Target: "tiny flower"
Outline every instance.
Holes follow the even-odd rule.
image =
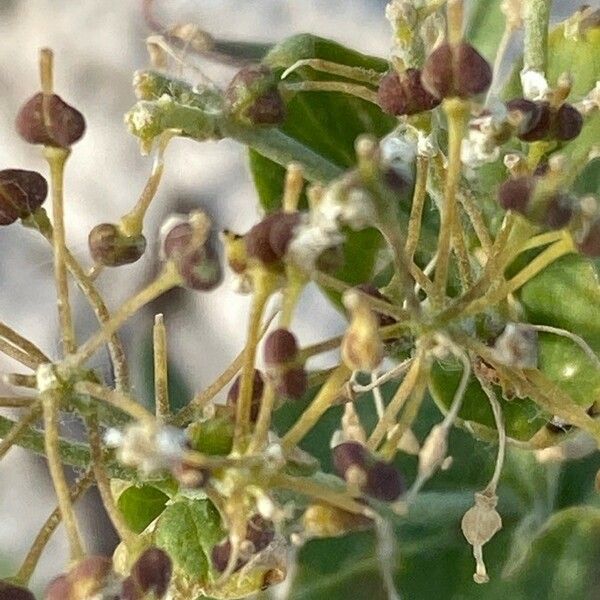
[[[545,98],[549,91],[549,85],[543,73],[532,69],[525,69],[520,72],[521,85],[525,98],[532,100],[541,100]]]
[[[302,517],[303,533],[306,538],[330,538],[345,535],[350,532],[368,528],[373,525],[373,521],[364,515],[353,513],[325,504],[312,504],[307,507]]]
[[[537,368],[538,362],[538,338],[536,330],[522,323],[508,323],[502,333],[497,339],[494,345],[494,353],[497,360],[502,364],[519,369],[533,369]]]
[[[5,169],[0,171],[0,225],[8,225],[20,218],[25,218],[29,216],[42,206],[47,196],[48,186],[44,177],[35,171],[16,169]]]
[[[96,226],[91,230],[88,239],[88,243],[91,255],[96,263],[109,267],[115,267],[133,263],[140,259],[144,253],[146,248],[146,238],[141,234],[134,236],[127,236],[122,233],[116,225],[109,223],[104,223]]]
[[[422,445],[419,455],[418,478],[424,481],[430,478],[442,465],[446,459],[448,447],[448,429],[441,424],[434,425]]]

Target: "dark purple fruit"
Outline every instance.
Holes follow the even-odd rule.
[[[523,98],[516,98],[506,103],[507,110],[510,112],[518,113],[520,117],[517,129],[517,137],[525,141],[531,141],[539,135],[545,137],[549,123],[549,112],[547,103],[542,104]],[[545,117],[545,126],[539,127],[542,117]]]
[[[583,118],[580,112],[575,107],[567,103],[563,103],[554,116],[554,126],[556,138],[561,141],[569,141],[577,137],[580,133],[583,127]]]
[[[223,275],[221,263],[217,254],[208,242],[203,247],[182,256],[177,263],[179,272],[183,279],[185,287],[198,291],[209,291],[218,287],[222,280]]]
[[[275,214],[278,216],[272,221],[269,234],[269,243],[271,248],[278,258],[283,258],[286,253],[294,234],[295,229],[300,222],[300,213],[288,213],[283,212]]]
[[[246,247],[248,256],[258,260],[266,265],[271,265],[283,258],[293,237],[294,231],[300,220],[300,213],[293,213],[277,212],[269,215],[249,230],[245,237]]]
[[[63,101],[58,95],[54,94],[45,96],[41,93],[37,93],[23,105],[17,116],[16,123],[16,129],[20,136],[29,143],[68,148],[83,136],[86,126],[84,117],[78,110]]]
[[[298,344],[295,335],[287,329],[283,328],[279,328],[271,332],[267,337],[264,344],[263,352],[265,363],[269,366],[278,366],[292,361],[296,358],[298,351]]]
[[[395,501],[405,491],[405,487],[403,479],[398,470],[392,464],[381,461],[377,461],[366,470],[366,482],[363,491],[368,495],[381,501],[390,502]]]
[[[370,456],[368,451],[361,443],[348,441],[337,445],[332,450],[332,457],[334,470],[340,477],[345,478],[346,472],[352,467],[356,467],[362,469],[366,468],[370,460]]]
[[[88,244],[92,258],[98,263],[108,267],[117,267],[135,262],[143,256],[146,248],[146,239],[142,234],[135,236],[127,236],[122,233],[116,225],[109,223],[105,223],[95,226],[90,232],[88,238]]]
[[[291,400],[296,400],[301,398],[306,392],[308,388],[308,376],[305,369],[302,367],[294,367],[285,370],[278,376],[275,385],[276,391],[282,396]]]
[[[384,112],[395,116],[415,114],[432,109],[440,104],[440,99],[429,93],[423,86],[421,82],[421,70],[411,68],[400,74],[393,70],[384,75],[379,84],[377,96],[379,105]]]
[[[171,578],[172,572],[172,561],[165,551],[156,547],[152,547],[143,552],[132,568],[130,576],[138,589],[145,595],[152,594],[158,599],[163,597],[167,592]]]
[[[573,215],[573,204],[570,196],[562,193],[557,193],[550,198],[547,202],[542,220],[542,224],[549,229],[557,230],[566,227],[569,223]]]
[[[0,600],[35,600],[35,595],[27,589],[23,587],[15,585],[11,583],[3,581],[0,581]]]
[[[591,225],[589,231],[582,241],[578,244],[578,248],[581,253],[589,257],[596,258],[600,257],[600,218],[597,218]]]
[[[20,218],[26,218],[36,211],[43,203],[47,197],[48,187],[45,177],[34,171],[15,169],[0,170],[0,225],[8,225]]]
[[[430,54],[426,61],[421,74],[421,82],[425,90],[437,98],[457,97],[467,99],[485,92],[490,86],[492,79],[492,70],[486,59],[478,53],[474,47],[464,41],[456,45],[443,43]]]
[[[502,184],[498,192],[498,203],[506,210],[511,210],[522,214],[526,214],[529,208],[536,184],[535,178],[528,176],[523,176],[514,179],[510,179]]]

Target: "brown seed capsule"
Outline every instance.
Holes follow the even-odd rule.
[[[131,577],[139,589],[146,595],[153,594],[155,598],[160,599],[165,595],[168,589],[172,573],[172,561],[165,551],[156,547],[152,547],[143,552],[134,565],[131,571]]]
[[[600,257],[600,218],[597,218],[591,225],[585,237],[578,245],[578,249],[583,255],[594,258]]]
[[[392,464],[381,461],[376,461],[373,465],[368,468],[366,472],[366,482],[363,491],[371,497],[387,502],[393,502],[405,491],[405,487],[403,479],[399,472]]]
[[[277,217],[273,219],[270,229],[269,236],[269,243],[273,251],[279,258],[283,258],[293,237],[295,229],[301,220],[301,216],[299,212],[291,213],[280,212],[282,213],[276,213]]]
[[[104,223],[96,226],[90,231],[88,238],[88,244],[92,258],[98,263],[108,267],[116,267],[130,264],[139,260],[144,253],[146,248],[146,238],[141,234],[137,236],[125,236],[116,225],[109,223]]]
[[[220,285],[223,276],[221,264],[217,254],[208,241],[203,247],[199,249],[184,255],[177,261],[179,272],[183,279],[185,287],[198,291],[209,291],[214,289]]]
[[[26,218],[38,209],[47,198],[48,186],[44,177],[35,171],[16,169],[6,169],[0,171],[0,225],[8,225],[20,218]]]
[[[457,97],[466,99],[484,92],[489,88],[492,80],[492,70],[485,58],[480,55],[474,47],[464,41],[456,45],[443,43],[430,54],[426,61],[421,74],[421,81],[424,89],[437,98]]]
[[[556,138],[561,141],[568,141],[577,137],[581,132],[583,125],[583,118],[580,112],[575,107],[567,103],[563,103],[554,116],[554,128]]]
[[[23,587],[15,585],[11,583],[3,581],[0,581],[0,600],[35,600],[35,597],[32,592]]]
[[[539,135],[545,136],[549,125],[549,112],[547,102],[543,105],[524,98],[515,98],[506,103],[506,107],[509,113],[514,113],[518,115],[517,132],[517,137],[525,141],[532,141],[532,139]],[[543,116],[545,119],[545,130],[543,123],[539,130],[537,129]]]
[[[292,361],[296,358],[298,351],[298,344],[295,335],[287,329],[283,328],[279,328],[271,332],[267,337],[264,344],[263,353],[265,363],[269,366],[278,366]]]
[[[276,125],[281,123],[285,120],[286,112],[285,104],[277,88],[277,79],[273,72],[264,65],[248,65],[240,70],[234,77],[225,91],[225,101],[229,112],[242,120],[254,125]]]
[[[256,422],[259,413],[262,397],[264,390],[264,378],[259,370],[255,369],[254,372],[252,392],[251,408],[250,417],[252,422]],[[236,407],[239,394],[240,382],[241,378],[238,376],[229,390],[227,397],[227,406]]]
[[[295,227],[297,226],[301,218],[299,213],[291,213],[277,212],[269,215],[256,225],[249,230],[245,237],[246,249],[248,256],[256,259],[266,265],[271,265],[283,258],[293,237]]]
[[[280,374],[275,382],[276,391],[282,396],[291,400],[300,399],[306,392],[308,388],[308,375],[303,367],[297,367],[295,368],[286,369],[283,373]]]
[[[521,214],[526,214],[531,202],[536,183],[535,177],[523,176],[514,179],[510,179],[502,184],[498,192],[498,203],[506,210],[512,210]]]
[[[83,136],[86,126],[84,117],[78,110],[66,103],[56,94],[46,96],[39,92],[23,105],[17,116],[16,123],[16,128],[20,136],[26,141],[33,144],[41,144],[50,146],[69,147],[76,142]]]
[[[569,195],[561,193],[555,194],[547,201],[541,224],[550,229],[556,230],[561,229],[567,226],[573,216],[573,202]]]
[[[191,223],[184,221],[171,228],[163,240],[163,251],[166,258],[177,258],[185,254],[192,240],[193,234],[193,228]]]
[[[379,105],[384,112],[395,116],[415,114],[432,109],[440,104],[440,99],[432,95],[424,88],[421,82],[421,70],[410,68],[400,74],[393,70],[384,75],[379,84],[377,96]]]
[[[334,470],[340,477],[345,478],[348,470],[352,467],[366,469],[370,460],[370,456],[368,450],[361,443],[349,441],[336,445],[332,450],[332,458]]]

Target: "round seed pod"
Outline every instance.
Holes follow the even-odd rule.
[[[72,585],[65,574],[63,574],[53,579],[48,585],[45,590],[44,597],[45,600],[74,600]],[[12,596],[6,598],[8,599],[13,600]]]
[[[370,283],[360,284],[361,285],[356,286],[358,290],[372,297],[383,301],[391,304],[390,300],[384,295],[379,291],[379,289]],[[376,311],[375,313],[378,317],[380,326],[386,326],[395,324],[398,321],[393,317],[389,316]]]
[[[557,193],[550,198],[547,202],[542,220],[542,224],[547,228],[555,230],[561,229],[567,226],[573,216],[573,202],[569,195],[561,193]]]
[[[47,196],[48,186],[44,177],[35,171],[16,169],[6,169],[0,171],[0,225],[8,225],[20,218],[26,218],[41,207]]]
[[[278,258],[283,258],[293,237],[295,229],[300,222],[301,216],[299,212],[289,213],[282,212],[276,213],[276,217],[272,221],[269,233],[269,243],[273,251]]]
[[[423,86],[421,82],[421,70],[410,68],[400,74],[393,70],[388,72],[380,81],[377,94],[378,104],[385,113],[397,116],[404,115],[410,115],[433,109],[440,104],[440,99],[429,93]]]
[[[347,470],[352,467],[366,470],[367,466],[370,461],[370,456],[368,450],[361,444],[357,442],[349,441],[338,444],[332,448],[332,458],[334,471],[341,477],[345,478]]]
[[[466,99],[484,92],[489,88],[492,80],[492,69],[484,57],[480,55],[474,47],[464,41],[452,46],[447,42],[442,44],[431,53],[425,63],[421,75],[421,82],[425,90],[437,98],[457,97]]]
[[[221,264],[217,254],[208,241],[203,247],[193,252],[184,255],[178,262],[179,271],[184,281],[185,287],[198,291],[209,291],[215,289],[221,283],[223,274]]]
[[[400,473],[392,464],[381,461],[376,461],[373,465],[368,468],[366,472],[366,482],[363,491],[371,497],[387,502],[395,501],[405,490],[404,482]]]
[[[163,597],[167,592],[171,578],[172,572],[172,561],[165,551],[156,547],[151,547],[142,553],[132,568],[130,576],[136,587],[142,592],[142,596],[152,594],[158,599]]]
[[[224,572],[226,570],[230,557],[232,548],[230,540],[228,538],[215,545],[212,550],[211,556],[213,565],[216,571],[220,573]],[[238,570],[243,564],[239,559],[235,570]]]
[[[29,143],[68,148],[82,137],[86,128],[85,119],[79,111],[65,102],[57,94],[52,94],[45,97],[43,93],[37,93],[20,108],[16,120],[16,129],[20,136]]]
[[[0,581],[0,600],[35,600],[35,597],[32,592],[25,588],[5,581]]]
[[[109,223],[104,223],[96,226],[90,231],[88,238],[88,244],[91,255],[95,262],[108,267],[116,267],[133,263],[140,259],[144,253],[146,248],[146,239],[142,234],[135,236],[124,236],[116,225]]]
[[[308,375],[303,367],[296,367],[294,368],[287,369],[277,377],[275,384],[276,391],[282,396],[288,399],[293,400],[300,399],[306,392],[308,388]]]
[[[257,553],[265,549],[273,540],[275,536],[275,530],[272,522],[264,518],[260,515],[257,514],[252,516],[247,525],[246,534],[246,539],[253,544],[255,552]]]
[[[591,225],[588,232],[581,242],[578,243],[578,249],[583,255],[594,258],[600,257],[600,218],[597,218]]]
[[[286,112],[285,104],[277,88],[277,79],[273,72],[267,67],[262,65],[249,65],[242,68],[234,77],[226,89],[224,96],[228,111],[239,119],[254,125],[276,125],[281,123],[285,120]]]
[[[163,243],[163,251],[166,258],[176,258],[181,256],[186,253],[186,250],[191,242],[192,241],[193,231],[192,225],[189,222],[185,221],[179,223],[170,229],[164,238]]]
[[[264,359],[265,363],[269,366],[278,366],[294,360],[298,353],[298,344],[295,335],[287,329],[283,328],[278,328],[270,333],[265,340],[263,351]]]
[[[567,103],[563,103],[554,116],[554,128],[556,138],[561,141],[568,141],[577,137],[580,133],[583,127],[583,118],[580,112],[575,107]]]
[[[252,422],[256,422],[259,413],[262,397],[264,390],[264,378],[259,370],[255,369],[253,379],[252,393],[250,417]],[[233,407],[237,406],[241,379],[239,375],[235,380],[228,392],[227,399],[227,405]]]
[[[279,213],[275,213],[268,216],[251,228],[245,236],[246,248],[248,256],[260,261],[265,265],[271,265],[277,262],[279,257],[271,246],[270,241],[271,226]]]
[[[522,140],[527,141],[532,141],[539,135],[545,136],[549,126],[550,116],[549,105],[546,103],[539,103],[523,98],[515,98],[506,103],[506,107],[508,111],[519,115],[519,121],[517,127],[517,137]],[[539,127],[542,116],[545,120],[545,124]]]
[[[523,176],[514,179],[510,179],[502,184],[498,192],[498,203],[506,210],[512,210],[521,214],[526,214],[531,202],[536,183],[535,178],[528,176]]]

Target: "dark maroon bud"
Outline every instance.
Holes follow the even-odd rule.
[[[308,388],[308,375],[303,367],[296,367],[294,368],[286,369],[277,379],[275,386],[278,393],[282,396],[291,400],[300,399],[306,392]]]
[[[370,283],[357,285],[357,289],[372,297],[385,302],[391,304],[390,300],[384,295],[379,291],[379,289]],[[397,323],[396,319],[390,316],[377,312],[375,313],[378,317],[380,326],[388,326]]]
[[[533,173],[534,176],[538,177],[542,177],[546,175],[550,170],[549,163],[546,161],[542,162],[540,162],[535,169]]]
[[[586,235],[580,243],[578,243],[578,249],[583,255],[594,258],[600,257],[600,218],[597,218],[591,225]]]
[[[561,141],[568,141],[577,137],[581,132],[583,125],[583,118],[580,112],[575,107],[567,103],[563,103],[556,113],[554,125],[556,138]]]
[[[47,182],[43,176],[34,171],[15,169],[0,170],[0,225],[8,225],[20,218],[26,218],[36,211],[42,205],[46,198],[48,190]]]
[[[498,193],[498,203],[506,210],[511,210],[522,214],[526,214],[532,198],[536,183],[534,177],[523,176],[514,179],[510,179],[502,184]]]
[[[332,457],[334,470],[340,477],[345,478],[347,470],[352,467],[356,467],[360,469],[365,469],[370,459],[368,451],[363,445],[357,442],[348,441],[337,445],[332,450]]]
[[[67,575],[63,574],[53,579],[46,588],[44,595],[44,600],[76,600],[73,594],[73,587],[68,579]]]
[[[230,540],[227,538],[222,541],[213,547],[211,556],[213,565],[216,571],[220,573],[225,571],[229,562],[232,548]],[[244,565],[238,559],[238,565],[236,566],[236,570],[240,568]]]
[[[392,165],[391,165],[383,170],[383,178],[388,187],[399,194],[401,194],[409,190],[411,185],[404,172],[400,169]]]
[[[252,392],[251,409],[250,417],[252,422],[256,422],[259,413],[264,387],[264,380],[260,371],[255,368],[254,372]],[[227,405],[236,407],[239,394],[240,382],[241,378],[238,376],[229,390],[227,397]]]
[[[142,592],[147,595],[153,593],[155,598],[160,599],[165,595],[168,589],[172,573],[172,561],[165,551],[156,547],[152,547],[143,552],[134,565],[131,571],[131,578],[137,585]]]
[[[395,501],[405,490],[404,482],[398,470],[392,464],[381,461],[377,461],[366,470],[366,482],[364,488],[365,493],[374,498],[387,502]]]
[[[143,600],[144,595],[142,591],[138,587],[132,577],[128,577],[122,581],[121,593],[118,600]]]
[[[395,116],[415,114],[435,108],[441,102],[438,98],[430,94],[423,86],[421,82],[421,70],[411,68],[400,74],[393,70],[384,75],[379,84],[377,97],[379,105],[384,112]]]
[[[571,197],[565,194],[557,193],[548,200],[542,222],[547,228],[555,230],[562,229],[568,225],[573,215],[573,203]]]
[[[266,265],[270,265],[277,262],[279,257],[271,246],[270,241],[271,225],[277,220],[279,213],[275,213],[269,215],[250,229],[245,236],[246,250],[249,257],[256,259]]]
[[[140,259],[144,253],[146,248],[146,239],[142,234],[135,236],[127,236],[123,234],[115,224],[107,223],[96,225],[90,232],[88,238],[88,244],[91,255],[95,262],[108,267],[116,267],[133,263]]]
[[[300,222],[301,216],[299,212],[289,213],[282,212],[276,213],[277,217],[272,220],[269,235],[269,243],[273,251],[278,258],[283,258],[293,237],[295,229]]]
[[[183,221],[171,228],[163,240],[163,251],[166,258],[176,258],[185,254],[192,240],[193,230],[191,223]]]
[[[70,593],[74,599],[93,597],[105,588],[109,579],[112,575],[112,562],[110,558],[102,556],[89,556],[80,561],[76,566],[71,569],[67,575],[67,579],[71,587]]]
[[[492,70],[485,58],[480,55],[474,47],[467,43],[461,42],[455,46],[444,42],[430,54],[426,61],[421,74],[421,81],[425,89],[431,94],[438,98],[458,97],[466,99],[484,92],[489,88],[492,80]]]
[[[0,600],[35,600],[35,597],[32,592],[25,588],[5,581],[0,581]]]
[[[16,123],[16,128],[20,136],[26,141],[33,144],[41,144],[50,146],[69,147],[76,142],[83,136],[86,127],[84,117],[78,110],[64,102],[58,95],[54,94],[45,96],[41,93],[38,93],[23,105],[17,116]]]
[[[276,125],[281,123],[285,120],[286,108],[277,86],[278,81],[276,76],[267,66],[257,65],[248,65],[240,70],[234,77],[225,91],[225,100],[228,111],[239,119],[253,125]]]
[[[520,140],[528,142],[533,142],[546,139],[550,134],[552,123],[552,111],[549,103],[545,101],[537,101],[535,104],[537,108],[537,119],[533,113],[529,127],[517,135]]]
[[[517,127],[517,136],[521,139],[526,139],[528,135],[538,127],[541,118],[544,111],[536,102],[523,98],[515,98],[506,103],[507,111],[519,114],[519,121]],[[549,118],[549,110],[547,114]]]
[[[246,539],[253,544],[255,553],[261,552],[263,550],[272,542],[275,536],[275,532],[273,523],[265,519],[260,515],[256,514],[248,522],[246,532]]]
[[[294,360],[297,356],[298,352],[298,344],[295,335],[287,329],[283,328],[279,328],[271,332],[267,337],[264,344],[263,352],[265,363],[270,366],[276,366],[284,364]]]
[[[177,262],[179,272],[183,279],[185,287],[198,291],[209,291],[215,289],[221,283],[223,274],[221,264],[217,254],[208,241],[204,246],[196,250],[183,255]]]

